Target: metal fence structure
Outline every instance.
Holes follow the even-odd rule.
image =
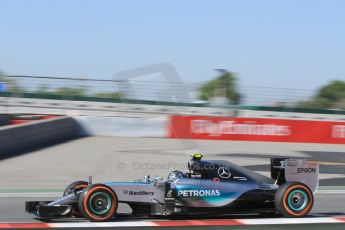
[[[345,111],[339,110],[308,109],[294,108],[293,103],[305,100],[312,96],[315,91],[307,90],[246,86],[240,86],[241,93],[246,97],[242,105],[217,105],[197,100],[197,91],[201,85],[176,82],[170,82],[147,80],[139,80],[135,79],[128,83],[121,80],[103,79],[65,78],[28,76],[8,76],[6,83],[5,91],[0,92],[0,114],[45,114],[64,115],[105,116],[154,117],[175,114],[221,116],[261,117],[299,119],[334,120],[345,120]],[[189,97],[187,101],[175,101],[172,92],[177,93],[187,89]],[[131,92],[128,98],[127,91],[134,91],[135,95]]]
[[[170,94],[172,90],[178,93],[187,92],[189,96],[189,101],[181,101],[184,102],[203,103],[198,99],[198,91],[202,84],[197,83],[166,82],[158,79],[139,80],[131,80],[124,85],[124,81],[111,79],[90,79],[86,78],[54,77],[24,76],[8,76],[9,80],[7,90],[16,93],[32,93],[56,95],[64,96],[70,98],[81,96],[86,97],[113,98],[121,95],[122,98],[137,100],[172,102],[176,99]],[[315,94],[315,90],[285,88],[263,87],[255,86],[239,85],[239,90],[242,97],[241,105],[270,106],[291,106],[301,101],[309,100]],[[131,89],[127,88],[129,84]]]
[[[255,105],[278,106],[292,106],[299,102],[308,100],[312,98],[315,94],[316,90],[307,89],[289,88],[264,87],[258,86],[251,86],[242,85],[240,88],[241,94],[245,97],[243,101],[244,105]]]

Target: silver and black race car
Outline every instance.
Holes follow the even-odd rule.
[[[271,178],[270,178],[224,160],[202,160],[202,154],[194,154],[188,164],[189,172],[173,171],[169,174],[167,180],[157,178],[150,180],[147,176],[144,180],[128,182],[113,182],[93,184],[92,182],[78,181],[71,184],[66,188],[62,197],[53,201],[27,201],[25,205],[26,211],[35,215],[39,218],[45,219],[83,217],[91,221],[107,221],[120,215],[117,211],[119,203],[126,203],[131,207],[133,216],[149,216],[153,217],[162,216],[172,216],[226,214],[261,213],[267,214],[280,213],[286,217],[304,217],[311,211],[314,201],[313,194],[318,186],[319,164],[314,162],[309,162],[305,159],[275,158],[271,159]]]

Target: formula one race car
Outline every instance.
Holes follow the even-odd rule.
[[[314,199],[313,194],[318,186],[319,165],[314,162],[309,162],[304,159],[278,158],[271,159],[271,178],[262,175],[226,161],[208,160],[202,160],[202,154],[194,154],[192,159],[188,163],[189,172],[173,171],[169,174],[167,180],[160,178],[150,180],[147,176],[145,180],[129,182],[114,182],[95,184],[91,182],[79,181],[70,184],[66,189],[62,198],[52,201],[26,201],[26,211],[33,214],[42,219],[52,219],[62,217],[83,217],[91,221],[106,221],[118,215],[117,210],[119,203],[126,203],[131,207],[133,216],[167,216],[213,214],[274,213],[280,213],[286,217],[302,217],[307,215],[313,207]]]

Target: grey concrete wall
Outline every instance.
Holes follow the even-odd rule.
[[[0,114],[0,126],[7,125],[8,125],[13,116],[8,114]]]
[[[76,116],[78,117],[65,117],[46,120],[36,121],[29,123],[18,125],[0,127],[0,159],[3,159],[44,147],[76,138],[86,136],[110,136],[133,137],[166,137],[166,126],[167,118],[166,116],[162,116],[154,118],[140,118],[116,117]]]
[[[38,121],[21,125],[9,126],[0,127],[0,159],[17,153],[28,151],[32,149],[38,148],[51,145],[57,143],[72,139],[77,137],[79,127],[75,120],[69,117],[62,117],[53,119]]]

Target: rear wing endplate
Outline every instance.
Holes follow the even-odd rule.
[[[313,193],[315,193],[318,187],[319,183],[319,163],[311,161],[308,161],[305,159],[281,158],[271,158],[271,177],[276,180],[276,184],[280,185],[286,182],[300,182],[308,186]]]
[[[285,180],[288,182],[292,181],[296,181],[301,182],[308,186],[313,193],[315,193],[318,187],[319,183],[319,163],[311,161],[307,161],[306,159],[286,159],[285,162]]]

